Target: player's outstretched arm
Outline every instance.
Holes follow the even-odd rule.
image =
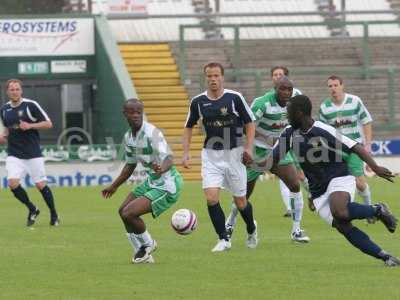
[[[183,142],[183,149],[182,164],[184,167],[185,168],[190,168],[189,159],[190,161],[189,149],[190,151],[190,145],[192,137],[192,128],[186,127],[184,129],[182,144]]]
[[[105,198],[109,198],[117,191],[118,187],[128,179],[132,174],[136,167],[136,164],[126,164],[123,169],[122,169],[120,174],[111,185],[106,188],[102,190],[102,196]]]
[[[367,163],[367,164],[375,174],[393,183],[393,179],[395,176],[391,171],[384,167],[378,165],[375,161],[371,156],[361,144],[356,144],[351,150],[359,156],[363,161]]]

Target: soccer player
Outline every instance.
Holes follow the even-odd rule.
[[[270,153],[274,143],[282,131],[287,126],[287,122],[286,106],[293,93],[293,83],[285,76],[278,78],[274,89],[269,91],[263,96],[255,99],[252,104],[251,108],[256,118],[256,132],[254,154],[254,160],[264,160]],[[301,223],[303,208],[303,199],[292,155],[290,152],[279,164],[277,175],[289,189],[292,219],[291,239],[296,242],[307,243],[310,239],[301,228]],[[247,167],[247,199],[249,199],[252,193],[258,178],[264,171],[257,170]],[[228,232],[232,233],[236,222],[236,208],[232,204],[232,211],[227,220],[226,225]]]
[[[337,76],[333,75],[327,79],[327,85],[330,93],[330,97],[326,98],[321,104],[319,112],[319,120],[336,128],[342,134],[354,140],[363,145],[367,152],[371,152],[372,126],[372,119],[370,114],[359,97],[344,92],[344,86],[343,79]],[[358,194],[363,198],[364,203],[369,205],[372,203],[371,198],[371,194],[369,186],[364,175],[364,163],[357,154],[351,153],[347,159],[347,163],[351,174],[356,177],[356,185]],[[368,223],[373,223],[375,219],[368,219]]]
[[[286,217],[291,217],[293,209],[291,206],[291,200],[290,191],[283,181],[279,180],[281,196],[284,204],[286,208],[286,211],[283,216]],[[270,69],[270,73],[272,81],[274,87],[281,77],[285,76],[289,78],[289,69],[285,66],[276,66]],[[294,164],[296,168],[298,178],[307,192],[309,192],[308,186],[308,182],[295,157],[296,156],[292,156]],[[302,94],[300,90],[294,87],[293,89],[292,97]],[[271,91],[275,88],[273,88],[268,91]]]
[[[203,70],[206,79],[207,87],[206,91],[192,99],[183,134],[183,154],[182,163],[185,168],[190,168],[190,159],[189,150],[192,134],[192,129],[201,117],[206,135],[202,152],[202,186],[207,202],[209,215],[219,239],[212,252],[228,251],[231,247],[230,237],[225,228],[225,216],[219,202],[219,193],[221,188],[225,187],[233,194],[233,198],[245,222],[248,235],[246,243],[249,248],[256,248],[258,241],[256,223],[253,218],[253,208],[246,198],[246,165],[252,161],[252,147],[255,133],[254,116],[242,95],[235,91],[224,89],[224,68],[220,63],[212,62],[206,65]],[[246,140],[243,147],[243,129],[246,129]]]
[[[137,163],[141,163],[145,167],[147,175],[147,179],[130,193],[129,193],[119,209],[119,213],[127,232],[127,237],[133,248],[133,252],[132,263],[154,263],[151,253],[155,251],[157,247],[156,241],[151,237],[141,216],[150,213],[155,218],[172,206],[177,201],[180,194],[183,181],[181,176],[173,164],[173,158],[172,153],[161,131],[153,125],[147,122],[143,121],[143,103],[137,99],[128,99],[123,106],[123,113],[130,127],[124,136],[125,156],[126,163],[120,174],[109,187],[102,190],[102,194],[104,198],[109,198],[117,191],[118,187],[128,179],[136,168]]]
[[[265,161],[258,165],[272,166],[271,171],[276,170],[279,162],[291,148],[296,155],[303,170],[309,181],[310,190],[312,197],[310,208],[315,209],[322,219],[335,228],[355,247],[367,254],[383,261],[388,266],[400,266],[400,260],[384,251],[363,232],[352,224],[352,220],[370,218],[374,217],[381,221],[391,233],[395,232],[397,220],[392,214],[385,203],[378,203],[374,205],[360,204],[352,201],[356,185],[354,176],[350,174],[346,163],[343,159],[343,153],[356,153],[380,177],[392,181],[394,176],[388,169],[377,165],[373,159],[361,144],[341,134],[332,127],[319,121],[314,121],[311,116],[312,106],[308,96],[299,95],[292,98],[287,107],[289,124],[283,132],[273,148],[273,154]]]
[[[0,142],[3,143],[7,142],[7,152],[6,165],[8,184],[12,192],[17,199],[29,209],[26,226],[33,226],[41,211],[31,202],[27,193],[24,188],[20,185],[20,181],[27,172],[40,192],[50,211],[50,226],[59,226],[59,218],[55,207],[53,195],[51,190],[48,186],[45,171],[44,161],[40,147],[40,139],[38,130],[49,129],[53,126],[51,121],[46,113],[36,101],[30,100],[22,97],[23,92],[21,80],[16,79],[11,79],[6,82],[6,91],[9,101],[1,107],[0,112],[1,120],[5,128],[4,132],[0,134]]]

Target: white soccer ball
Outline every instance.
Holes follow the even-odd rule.
[[[195,214],[195,213],[188,209],[178,209],[172,216],[171,221],[171,225],[174,230],[179,234],[183,235],[187,235],[191,233],[196,229],[197,225],[197,218]]]

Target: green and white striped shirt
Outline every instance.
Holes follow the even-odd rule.
[[[265,95],[254,99],[251,108],[256,118],[256,134],[254,144],[258,147],[267,149],[271,149],[275,141],[280,135],[283,130],[288,124],[286,107],[281,107],[277,101],[277,94],[275,89],[269,89]],[[293,89],[293,97],[302,93],[297,89]]]
[[[330,97],[324,100],[320,106],[319,115],[319,120],[334,127],[342,134],[360,143],[363,143],[363,138],[362,125],[372,122],[372,117],[364,105],[361,99],[357,96],[345,93],[344,100],[341,105],[336,105]]]
[[[125,158],[126,163],[131,164],[141,163],[145,169],[148,178],[147,179],[150,186],[159,189],[165,190],[171,193],[176,193],[175,176],[180,175],[174,166],[160,176],[155,173],[152,168],[152,163],[155,162],[160,165],[166,158],[171,157],[172,159],[172,152],[166,141],[164,136],[160,130],[150,123],[144,121],[142,126],[135,136],[132,135],[132,131],[128,130],[124,136]]]

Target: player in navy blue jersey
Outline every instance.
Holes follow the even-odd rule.
[[[249,248],[256,248],[258,241],[256,224],[253,218],[252,205],[246,200],[246,192],[247,184],[245,164],[252,162],[252,147],[255,133],[254,116],[242,95],[235,91],[224,89],[223,85],[224,75],[224,69],[221,64],[213,62],[206,65],[203,70],[206,78],[208,90],[192,99],[184,130],[183,141],[183,148],[184,152],[182,162],[185,168],[189,168],[189,150],[192,133],[192,129],[201,117],[206,135],[202,152],[202,185],[207,202],[209,215],[220,240],[212,250],[214,252],[229,250],[231,246],[230,238],[225,228],[225,215],[219,203],[219,192],[222,187],[227,188],[233,195],[234,200],[246,224],[248,236],[246,243]],[[246,132],[246,138],[243,142],[245,128]]]
[[[20,181],[23,176],[28,173],[43,197],[50,211],[50,225],[55,226],[59,226],[59,218],[54,203],[53,195],[47,184],[43,159],[40,147],[40,139],[38,130],[52,128],[52,123],[46,113],[36,101],[30,100],[22,97],[22,82],[17,79],[9,79],[6,84],[6,91],[9,101],[1,107],[0,112],[1,120],[5,128],[4,132],[0,136],[0,142],[4,143],[7,142],[7,152],[6,165],[8,184],[15,197],[28,208],[27,226],[32,226],[35,222],[40,212],[38,208],[31,202],[24,188],[20,185]]]
[[[373,205],[360,204],[353,201],[356,184],[354,176],[351,176],[343,156],[355,153],[379,176],[392,182],[394,175],[387,169],[378,165],[364,148],[362,144],[342,135],[332,127],[319,121],[314,121],[311,117],[312,106],[308,96],[299,95],[292,98],[287,107],[289,124],[284,131],[274,147],[272,156],[263,163],[272,165],[272,172],[276,165],[288,150],[292,149],[296,155],[303,170],[309,182],[309,186],[312,197],[310,208],[316,211],[327,223],[335,228],[354,246],[363,252],[378,259],[382,259],[387,266],[400,266],[400,260],[384,251],[376,244],[362,231],[352,224],[352,220],[360,219],[375,218],[381,221],[391,233],[395,232],[397,220],[389,210],[386,204],[380,203]]]

